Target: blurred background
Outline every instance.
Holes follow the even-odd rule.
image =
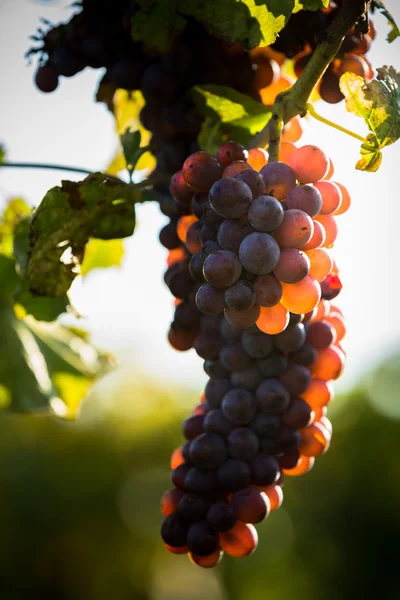
[[[44,417],[0,417],[0,599],[170,600],[319,599],[334,600],[356,598],[390,600],[400,598],[399,553],[400,523],[400,466],[396,456],[400,437],[400,323],[398,307],[397,231],[400,215],[397,201],[399,145],[385,148],[382,169],[376,174],[355,172],[359,142],[311,120],[306,123],[304,141],[320,145],[334,159],[336,178],[347,186],[353,196],[353,208],[338,222],[341,229],[335,252],[345,288],[337,302],[346,314],[348,364],[329,414],[335,428],[329,453],[317,460],[313,470],[304,478],[286,479],[284,505],[258,528],[260,541],[256,554],[241,560],[227,558],[212,572],[196,568],[184,557],[169,555],[161,545],[159,499],[169,484],[169,455],[181,441],[180,424],[196,403],[206,378],[194,350],[181,355],[170,348],[165,337],[172,310],[172,300],[162,280],[166,254],[156,238],[166,219],[153,204],[138,205],[138,226],[133,238],[125,241],[125,257],[121,267],[91,272],[84,280],[76,278],[70,296],[95,344],[115,354],[119,367],[94,386],[82,409],[79,421],[72,423]],[[100,73],[88,69],[62,84],[53,95],[40,94],[32,83],[34,68],[23,58],[42,15],[55,23],[68,19],[73,9],[62,1],[0,0],[0,139],[6,143],[8,160],[54,162],[100,170],[107,165],[117,146],[113,117],[92,99]],[[0,170],[0,210],[10,196],[21,195],[32,205],[37,205],[47,190],[63,178],[80,179],[70,173]],[[378,35],[368,56],[375,67],[398,63],[400,41],[387,45],[385,38],[388,30],[385,19],[378,14],[374,19]],[[343,104],[331,106],[320,102],[316,109],[326,117],[365,135],[362,121],[347,113]],[[396,19],[400,22],[400,6],[396,0],[386,2]]]

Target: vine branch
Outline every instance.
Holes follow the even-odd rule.
[[[354,25],[367,14],[371,0],[345,0],[338,14],[328,29],[319,36],[321,41],[315,50],[300,77],[289,90],[278,95],[273,106],[271,118],[266,127],[255,136],[249,145],[250,148],[259,147],[265,147],[269,142],[269,153],[271,161],[278,160],[283,125],[297,115],[304,116],[307,112],[309,98],[315,86],[339,50],[345,36]]]

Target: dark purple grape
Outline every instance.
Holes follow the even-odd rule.
[[[222,177],[222,169],[215,157],[203,151],[198,151],[188,157],[183,164],[182,171],[186,181],[195,191],[202,192],[208,192],[213,184]]]
[[[206,332],[202,332],[195,338],[193,346],[196,352],[199,356],[205,360],[213,360],[217,359],[222,345],[220,338],[210,334]]]
[[[250,484],[251,475],[249,467],[243,460],[235,459],[229,459],[217,470],[217,481],[218,489],[233,491],[246,487]]]
[[[286,452],[297,448],[301,442],[301,436],[300,432],[296,429],[285,424],[283,424],[278,435],[278,443],[280,446],[282,451]]]
[[[207,227],[216,235],[219,227],[222,223],[224,221],[224,217],[218,214],[213,208],[209,202],[208,202],[205,209],[204,218],[204,222]]]
[[[252,430],[247,427],[239,427],[232,431],[228,438],[228,446],[230,457],[245,460],[249,460],[258,454],[259,442],[257,435]]]
[[[206,516],[210,507],[209,501],[203,496],[196,494],[190,493],[184,495],[179,502],[178,509],[179,514],[186,522],[191,523],[204,519]]]
[[[327,348],[333,343],[335,342],[335,332],[332,326],[328,322],[324,321],[316,321],[311,323],[307,327],[307,342],[312,345],[315,349],[320,350]]]
[[[38,89],[42,92],[46,93],[50,93],[54,91],[58,86],[59,81],[57,72],[54,66],[48,65],[44,65],[39,67],[36,73],[35,78],[35,83]]]
[[[207,519],[215,529],[219,532],[224,532],[228,531],[233,528],[236,522],[236,517],[235,512],[231,505],[227,502],[220,501],[211,506],[207,514]]]
[[[169,190],[174,199],[179,203],[186,206],[190,205],[193,196],[194,190],[188,185],[183,176],[182,170],[179,170],[172,176],[169,187]]]
[[[282,374],[286,370],[288,363],[287,356],[278,350],[273,350],[271,354],[264,358],[257,361],[257,367],[260,371],[265,377],[276,377]]]
[[[222,400],[226,393],[232,389],[232,385],[228,379],[222,379],[210,378],[206,385],[205,390],[205,394],[207,401],[211,408],[220,408]]]
[[[207,521],[204,520],[191,525],[187,533],[186,543],[191,552],[199,556],[207,556],[215,551],[218,546],[218,534],[214,527]]]
[[[280,446],[275,438],[267,437],[268,438],[259,437],[259,452],[264,455],[271,456],[275,456],[281,453]]]
[[[279,246],[272,236],[266,233],[254,232],[245,237],[239,248],[239,257],[243,267],[252,273],[259,275],[264,275],[270,273],[275,268],[278,263],[280,254]]]
[[[260,174],[255,170],[246,170],[239,173],[235,178],[242,181],[248,185],[252,192],[253,198],[257,198],[257,197],[265,194],[265,185],[264,180]]]
[[[259,317],[260,313],[260,307],[256,304],[245,310],[237,311],[229,308],[224,309],[224,316],[227,321],[234,327],[241,329],[247,329],[256,323]]]
[[[193,280],[188,269],[188,264],[185,260],[174,264],[168,268],[164,276],[164,280],[172,294],[175,298],[183,299],[187,298],[193,287]]]
[[[220,215],[228,219],[234,219],[245,215],[252,200],[252,192],[248,185],[243,182],[232,177],[226,177],[215,182],[210,190],[210,202],[213,209]]]
[[[188,471],[185,477],[183,487],[185,491],[200,494],[208,494],[216,489],[217,481],[215,471],[204,471],[194,467],[187,470]]]
[[[171,474],[171,480],[174,485],[178,488],[183,489],[184,487],[185,479],[187,475],[190,470],[190,465],[183,463],[174,469]]]
[[[293,171],[289,166],[282,162],[274,161],[276,162],[270,162],[261,169],[260,173],[264,180],[265,184],[265,193],[272,196],[278,200],[282,200],[286,198],[291,190],[296,186],[296,177]]]
[[[280,225],[283,220],[284,210],[281,203],[272,196],[263,195],[254,199],[249,208],[248,217],[250,223],[256,231],[263,232],[271,232]]]
[[[241,337],[242,331],[240,328],[236,328],[223,318],[221,321],[220,326],[220,332],[224,340],[229,341],[233,341],[238,339]]]
[[[279,475],[279,463],[273,458],[268,456],[258,455],[249,462],[251,474],[251,480],[254,485],[265,486],[271,485],[276,482]]]
[[[224,250],[220,250],[210,253],[205,260],[203,268],[203,274],[208,282],[218,288],[225,288],[234,284],[239,279],[242,268],[238,257],[232,252]]]
[[[205,278],[203,272],[203,268],[204,260],[201,250],[192,256],[189,263],[189,270],[191,275],[194,279],[200,283],[205,282]]]
[[[198,331],[200,327],[201,315],[197,309],[194,303],[190,302],[183,301],[175,308],[175,312],[174,319],[176,325],[183,329],[192,331]]]
[[[319,190],[315,186],[307,184],[297,186],[291,190],[285,201],[285,206],[289,209],[298,209],[303,211],[311,217],[315,217],[320,211],[322,207],[322,196]]]
[[[217,337],[220,337],[220,325],[222,317],[215,315],[202,315],[201,313],[200,329],[202,332],[206,332]]]
[[[250,422],[256,414],[256,403],[254,395],[249,391],[245,389],[236,388],[229,391],[223,398],[221,407],[223,412],[231,421],[237,425],[244,425]]]
[[[244,350],[250,357],[258,359],[263,358],[271,354],[274,347],[274,337],[260,332],[256,332],[244,331],[241,338],[241,343]]]
[[[220,164],[225,167],[234,161],[241,160],[246,160],[248,156],[248,151],[240,144],[234,141],[228,141],[221,145],[217,153],[217,159]]]
[[[169,250],[177,248],[182,244],[176,232],[176,227],[174,223],[169,223],[162,228],[159,235],[159,239],[162,245]]]
[[[284,453],[282,456],[279,456],[278,461],[280,468],[283,469],[289,470],[297,466],[299,461],[300,457],[299,451],[295,449]]]
[[[311,374],[308,368],[302,365],[295,363],[290,363],[284,373],[279,376],[279,380],[285,385],[290,394],[298,395],[303,393],[307,389],[311,382]]]
[[[231,371],[239,371],[244,369],[248,367],[251,361],[249,357],[243,349],[241,343],[237,340],[224,345],[221,349],[219,359],[222,365]]]
[[[177,513],[172,513],[165,518],[161,528],[161,536],[164,542],[170,546],[175,547],[181,547],[186,545],[186,540],[188,529],[187,525],[181,516]]]
[[[207,433],[214,433],[223,436],[228,436],[232,430],[234,426],[231,420],[224,414],[222,410],[218,409],[213,409],[205,416],[204,423],[204,431]]]
[[[285,385],[276,379],[267,379],[261,383],[256,392],[256,397],[258,408],[263,412],[273,414],[280,413],[288,407],[290,403],[290,397],[289,392]]]
[[[182,429],[182,433],[184,437],[188,440],[192,440],[204,432],[203,425],[204,419],[204,415],[191,415],[183,422]]]
[[[246,281],[240,280],[225,291],[225,301],[228,307],[232,309],[237,311],[246,310],[250,308],[254,305],[256,299],[256,295],[252,284]]]
[[[222,248],[238,254],[240,245],[245,237],[254,230],[249,224],[240,219],[225,219],[220,225],[218,229],[217,236],[218,241]]]
[[[191,209],[193,213],[196,217],[200,219],[205,213],[206,207],[208,200],[208,194],[199,192],[193,195],[191,202]]]
[[[229,378],[230,374],[229,370],[225,368],[219,360],[215,360],[211,361],[206,359],[203,366],[205,373],[211,378],[221,379],[225,379]]]
[[[190,453],[191,460],[199,469],[212,469],[217,468],[227,459],[227,450],[225,442],[223,438],[215,434],[203,433],[191,442]]]
[[[262,381],[263,377],[255,365],[251,364],[245,369],[240,371],[236,371],[232,372],[230,380],[232,385],[252,391],[255,391]]]
[[[217,315],[222,313],[224,309],[225,304],[224,291],[216,288],[208,283],[201,286],[198,291],[196,295],[196,304],[199,310],[205,314],[210,315]]]
[[[307,427],[309,425],[312,418],[313,412],[310,406],[301,398],[297,396],[292,396],[290,404],[286,410],[281,414],[282,423],[296,429]]]
[[[61,47],[55,48],[51,54],[51,63],[55,68],[59,76],[70,77],[75,75],[82,70],[86,66],[84,62],[78,57],[71,52],[65,45]]]
[[[233,494],[231,500],[231,504],[235,512],[237,518],[242,522],[256,524],[262,522],[267,517],[269,504],[266,495],[255,488],[247,488],[238,491]]]
[[[280,302],[282,295],[282,285],[273,274],[268,274],[257,277],[253,285],[256,293],[256,301],[260,306],[269,307],[274,306]]]
[[[262,412],[257,412],[257,413],[249,424],[248,426],[260,437],[274,437],[278,433],[280,426],[280,419],[278,416],[264,413]]]
[[[305,278],[309,274],[310,268],[310,260],[307,254],[297,248],[282,248],[279,261],[274,270],[274,275],[280,282],[293,284],[298,282]]]
[[[275,347],[282,351],[286,353],[290,352],[294,352],[302,347],[305,341],[306,337],[306,333],[304,325],[301,323],[295,324],[297,325],[287,327],[284,331],[280,333],[275,336]]]
[[[218,252],[222,250],[222,249],[216,240],[212,239],[209,239],[203,243],[202,250],[202,255],[205,260],[208,256],[213,254],[214,252]]]
[[[311,344],[305,343],[301,348],[294,352],[290,353],[289,358],[293,361],[297,363],[305,366],[309,366],[316,360],[317,356],[317,351]]]

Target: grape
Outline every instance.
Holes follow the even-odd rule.
[[[206,359],[203,366],[204,370],[209,377],[219,379],[224,379],[228,378],[230,374],[228,369],[223,366],[219,360],[215,360],[211,361]]]
[[[214,433],[223,436],[228,436],[232,430],[234,426],[230,419],[224,414],[222,410],[218,409],[213,409],[205,416],[204,423],[204,431],[207,433]]]
[[[315,183],[325,177],[329,167],[329,160],[325,153],[314,145],[304,145],[296,150],[296,151],[293,155],[290,165],[300,183]]]
[[[225,288],[235,283],[240,276],[242,268],[239,259],[234,253],[224,250],[219,250],[208,255],[204,262],[203,271],[204,275],[208,282],[218,288]]]
[[[224,319],[221,320],[220,329],[220,333],[224,340],[228,341],[232,341],[236,340],[240,337],[242,333],[241,329],[234,326]]]
[[[190,453],[191,461],[199,468],[209,469],[218,467],[227,459],[227,452],[225,443],[222,437],[215,434],[203,433],[192,441],[190,449]]]
[[[250,225],[240,219],[230,220],[232,219],[227,219],[218,227],[217,238],[220,245],[223,249],[233,252],[236,254],[239,252],[239,247],[244,238],[250,233],[254,231]]]
[[[317,215],[316,220],[324,227],[325,233],[325,240],[322,247],[329,247],[335,242],[337,235],[338,231],[336,222],[335,218],[331,215]]]
[[[255,399],[252,393],[245,389],[235,388],[226,394],[223,399],[221,407],[225,415],[234,423],[238,425],[243,425],[249,423],[256,413],[256,404]]]
[[[227,555],[238,558],[247,556],[254,552],[257,547],[258,541],[258,537],[256,529],[250,524],[246,524],[239,521],[230,531],[221,533],[220,536],[220,546]]]
[[[186,351],[192,348],[194,341],[196,337],[196,332],[190,331],[181,331],[174,328],[172,324],[170,329],[168,333],[168,340],[172,347],[179,351]]]
[[[279,381],[285,384],[286,389],[292,394],[298,395],[303,393],[308,387],[311,381],[311,375],[310,370],[306,367],[302,365],[295,363],[290,363],[288,367],[284,373],[279,376]]]
[[[261,196],[265,194],[265,185],[264,180],[258,172],[254,170],[244,170],[237,175],[236,178],[241,181],[247,184],[251,190],[253,198]]]
[[[249,463],[251,474],[251,479],[253,484],[259,486],[267,486],[276,482],[279,476],[279,466],[277,460],[271,457],[260,455],[256,455]]]
[[[36,73],[35,78],[35,83],[38,89],[42,92],[46,93],[50,93],[54,91],[58,86],[59,81],[57,71],[54,66],[48,65],[44,65],[39,67]]]
[[[296,314],[304,314],[314,309],[317,305],[321,297],[321,289],[319,283],[309,275],[299,282],[294,284],[282,284],[283,292],[281,302],[286,309]]]
[[[279,260],[280,253],[278,244],[269,234],[256,232],[248,235],[241,243],[239,249],[239,257],[243,267],[252,273],[262,275],[270,273],[276,266]]]
[[[326,102],[331,104],[335,104],[339,102],[345,98],[341,91],[339,85],[339,77],[333,70],[329,69],[324,73],[319,86],[319,92],[322,99]]]
[[[162,228],[159,235],[159,240],[164,247],[170,250],[179,247],[181,243],[177,235],[175,226],[172,222]]]
[[[231,219],[240,217],[246,214],[249,206],[252,200],[252,193],[250,187],[244,182],[232,177],[226,177],[215,182],[210,191],[210,203],[212,207],[220,216]]]
[[[311,217],[315,217],[321,210],[322,206],[322,196],[318,186],[314,186],[305,184],[307,185],[300,185],[292,189],[285,201],[285,204],[288,209],[296,209],[301,210],[306,213]]]
[[[300,455],[297,449],[293,449],[286,452],[281,456],[279,456],[278,461],[279,466],[282,471],[286,474],[286,470],[294,469],[298,464],[300,459]]]
[[[184,495],[183,491],[176,488],[172,488],[164,493],[161,499],[161,511],[164,516],[168,516],[178,510],[178,506],[180,501]]]
[[[303,132],[303,128],[301,122],[301,118],[298,116],[296,116],[287,123],[285,124],[282,135],[282,140],[285,142],[291,142],[291,143],[299,141],[301,137]]]
[[[178,466],[174,468],[171,474],[171,480],[174,485],[178,488],[183,489],[185,483],[185,479],[187,475],[190,470],[190,466],[187,464],[183,463]]]
[[[194,254],[191,258],[189,262],[189,271],[192,277],[197,281],[201,283],[205,281],[203,270],[204,259],[201,251]]]
[[[342,284],[340,279],[335,272],[331,272],[320,284],[322,297],[326,300],[331,300],[335,298],[340,292],[342,288]]]
[[[225,293],[225,301],[228,307],[232,309],[237,311],[246,310],[252,307],[255,303],[256,299],[256,295],[253,286],[249,282],[241,280],[242,281],[237,281],[234,285],[228,288]]]
[[[315,220],[313,222],[314,228],[313,233],[311,239],[307,243],[300,247],[300,250],[304,251],[311,250],[323,245],[325,241],[326,237],[325,229],[322,224]]]
[[[258,276],[254,283],[254,287],[256,295],[256,300],[259,305],[263,307],[272,307],[279,303],[282,295],[282,287],[280,283],[273,274]]]
[[[191,224],[188,229],[186,233],[185,244],[188,250],[191,254],[195,254],[197,252],[201,251],[202,247],[202,243],[200,237],[200,224],[197,220],[196,222]]]
[[[281,162],[275,161],[267,164],[262,168],[260,172],[265,182],[266,194],[272,196],[278,200],[283,200],[296,185],[296,177],[291,167]]]
[[[181,448],[183,458],[185,462],[189,463],[190,461],[190,440],[188,440]],[[195,416],[202,416],[204,419],[204,414],[200,414],[202,415],[192,415]],[[202,427],[201,433],[203,432],[203,428]]]
[[[342,315],[337,312],[331,312],[325,319],[328,323],[332,325],[336,332],[336,341],[339,342],[343,339],[346,333],[346,329],[344,321]]]
[[[350,72],[355,74],[360,77],[367,78],[369,70],[367,61],[361,56],[351,54],[346,56],[345,56],[341,62],[338,72],[339,76],[346,72]]]
[[[251,148],[248,152],[248,156],[247,161],[250,166],[257,171],[259,171],[267,164],[268,160],[268,153],[264,149],[260,148]],[[265,193],[265,189],[264,191],[263,193]]]
[[[262,376],[257,368],[257,366],[253,364],[243,370],[239,371],[234,371],[231,376],[231,383],[236,387],[238,387],[253,391],[258,387],[262,380]]]
[[[306,391],[301,394],[301,396],[310,406],[314,411],[322,407],[327,405],[333,397],[333,389],[330,383],[321,379],[313,378],[311,382]]]
[[[228,446],[230,457],[248,461],[256,455],[259,448],[259,441],[257,435],[252,430],[247,427],[238,427],[231,432],[228,438]]]
[[[342,351],[334,346],[329,347],[319,351],[316,359],[310,368],[312,375],[315,377],[325,381],[337,379],[342,374],[344,367],[344,362],[345,358]]]
[[[339,207],[335,210],[334,214],[335,216],[343,214],[348,210],[351,204],[351,198],[347,189],[341,184],[337,182],[335,182],[336,184],[339,188],[341,192],[342,196],[342,201]]]
[[[208,194],[203,192],[197,192],[192,196],[191,203],[191,210],[195,216],[199,219],[203,216],[205,212],[208,199]]]
[[[173,175],[171,179],[169,189],[171,194],[176,201],[186,206],[190,205],[192,198],[193,194],[193,190],[187,183],[184,178],[182,170],[180,170]]]
[[[342,200],[342,194],[340,189],[335,183],[328,181],[320,181],[315,183],[315,188],[319,190],[322,196],[322,206],[319,214],[331,214],[335,212],[340,207]]]
[[[203,568],[212,568],[218,564],[222,560],[223,556],[223,551],[217,549],[216,551],[206,556],[200,556],[193,553],[189,552],[189,558],[192,563],[197,565]]]
[[[202,494],[207,494],[214,490],[217,485],[217,481],[216,476],[214,471],[205,471],[194,467],[189,469],[185,477],[183,486],[185,491],[193,493]]]
[[[224,178],[235,178],[238,174],[247,170],[253,170],[251,165],[244,161],[240,160],[230,163],[224,170],[222,176]]]
[[[250,364],[251,360],[250,358],[242,347],[241,343],[238,341],[233,341],[223,346],[220,353],[220,361],[223,366],[231,371],[239,371],[245,369]]]
[[[218,337],[220,336],[220,326],[222,318],[217,315],[200,315],[200,330],[203,332],[207,332]]]
[[[301,442],[299,446],[299,451],[302,455],[315,457],[325,452],[329,447],[331,436],[322,424],[317,422],[305,429],[301,430]]]
[[[192,415],[186,419],[183,423],[182,428],[182,434],[187,440],[191,440],[195,438],[203,432],[203,428],[204,416],[202,415]]]
[[[178,447],[178,448],[174,450],[171,457],[170,464],[172,470],[176,469],[176,468],[181,465],[186,461],[183,457],[182,447]]]
[[[276,379],[267,379],[261,383],[256,392],[257,407],[263,412],[271,414],[278,414],[287,408],[290,403],[290,397],[289,392],[285,385]]]
[[[283,453],[289,452],[297,448],[301,442],[301,436],[300,432],[296,429],[285,424],[283,424],[280,430],[278,437],[278,443]]]
[[[202,255],[204,260],[210,255],[214,253],[214,252],[218,252],[222,250],[222,249],[216,240],[212,239],[208,239],[203,243],[202,250]]]
[[[216,551],[218,544],[218,534],[211,524],[208,521],[205,520],[192,524],[187,533],[187,544],[190,551],[199,556],[207,556]]]
[[[309,425],[313,417],[313,412],[309,405],[301,398],[297,396],[292,396],[290,404],[281,415],[282,423],[288,426],[293,428],[298,429],[305,427]]]
[[[161,536],[164,542],[170,546],[175,547],[180,547],[186,545],[187,527],[185,522],[182,518],[178,513],[173,513],[166,517],[162,525],[161,530]]]
[[[285,330],[289,322],[289,311],[280,303],[272,307],[262,307],[260,310],[260,315],[256,323],[258,328],[263,332],[270,335],[275,335]]]
[[[274,232],[274,236],[279,245],[285,248],[299,248],[311,240],[313,232],[313,219],[303,211],[298,209],[288,209],[285,213],[281,224]]]
[[[249,308],[249,309],[238,311],[228,308],[224,310],[224,315],[226,320],[233,326],[240,329],[246,329],[254,325],[259,317],[260,311],[260,307],[256,304]]]
[[[207,519],[215,529],[219,532],[223,532],[228,531],[233,528],[236,523],[237,519],[233,508],[228,502],[224,502],[220,501],[211,506],[207,514]]]
[[[247,487],[250,483],[250,470],[247,464],[242,460],[231,458],[226,461],[217,471],[217,478],[218,488],[224,490],[235,491],[239,489]]]
[[[261,56],[256,57],[257,59],[253,67],[256,67],[255,72],[255,78],[253,82],[253,87],[257,90],[268,87],[272,82],[279,79],[280,73],[280,68],[278,64],[275,60],[270,59],[261,55]]]
[[[295,362],[302,365],[306,366],[310,366],[314,361],[316,357],[317,353],[316,349],[309,343],[305,343],[300,349],[294,352],[290,353],[290,359]]]
[[[217,153],[217,160],[221,166],[225,167],[234,161],[241,160],[246,160],[248,155],[247,150],[242,145],[238,143],[233,141],[229,141],[221,145]]]
[[[205,388],[205,395],[208,402],[211,408],[220,408],[222,400],[226,393],[232,389],[232,385],[228,379],[222,379],[210,378]]]
[[[311,323],[308,327],[307,332],[307,341],[315,348],[319,350],[327,348],[336,341],[336,333],[334,329],[330,323],[326,321],[322,320]]]
[[[284,473],[291,476],[298,476],[303,475],[310,471],[314,465],[315,459],[314,457],[301,456],[298,459],[296,464],[289,470],[283,469]]]
[[[258,436],[263,437],[274,437],[278,433],[280,425],[280,420],[278,416],[274,415],[267,414],[262,412],[258,412],[253,419],[249,424],[249,426]]]
[[[215,336],[211,336],[207,333],[201,333],[195,338],[193,346],[196,352],[199,356],[205,360],[214,360],[218,357],[219,353],[222,343],[220,339]]]
[[[282,351],[286,353],[290,352],[294,352],[302,347],[305,342],[306,338],[306,333],[304,325],[302,323],[298,323],[294,325],[289,327],[285,331],[275,336],[275,347]]]
[[[270,503],[270,511],[272,512],[280,508],[283,502],[283,494],[281,486],[277,484],[275,484],[268,486],[262,486],[262,491],[268,496]]]
[[[296,150],[296,146],[294,143],[286,141],[281,141],[281,143],[279,153],[279,162],[282,162],[288,165],[290,164],[291,158]]]
[[[275,277],[280,281],[286,283],[296,283],[308,275],[310,270],[310,258],[303,252],[295,248],[285,248],[281,250],[279,261],[274,270]]]
[[[257,231],[264,232],[270,232],[277,228],[283,220],[284,212],[282,205],[280,202],[271,196],[262,195],[254,199],[249,208],[248,213],[248,218],[250,223]]]
[[[181,499],[179,503],[178,510],[179,515],[188,523],[191,523],[205,519],[210,506],[209,501],[204,497],[196,494],[190,493],[184,495]]]
[[[204,313],[210,315],[217,315],[222,313],[224,309],[225,303],[224,293],[223,290],[218,289],[207,283],[199,288],[196,295],[196,304],[199,310]]]
[[[183,216],[178,220],[177,225],[177,234],[179,238],[182,242],[186,242],[186,235],[189,228],[191,224],[197,222],[197,218],[192,215],[185,215],[187,216]]]
[[[259,448],[259,452],[263,455],[272,456],[278,455],[281,451],[278,443],[276,439],[268,437],[269,438],[264,438],[260,437],[259,440],[260,444]]]
[[[195,191],[204,192],[210,191],[211,186],[222,176],[222,169],[215,157],[203,151],[198,151],[188,157],[185,161],[182,168],[183,175],[186,181]]]
[[[273,337],[264,334],[260,332],[254,332],[244,331],[241,338],[241,343],[244,350],[250,357],[255,358],[263,358],[267,356],[272,352],[274,345]]]
[[[208,201],[205,211],[204,216],[204,220],[205,224],[213,234],[217,232],[218,228],[225,219],[214,210]]]
[[[267,517],[269,510],[269,500],[265,494],[254,488],[246,488],[233,493],[231,500],[231,504],[235,512],[236,516],[240,521],[248,523],[260,523]]]

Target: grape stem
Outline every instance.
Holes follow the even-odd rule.
[[[269,143],[269,153],[270,161],[278,160],[282,133],[283,125],[298,115],[305,116],[308,109],[308,101],[314,88],[340,49],[345,36],[354,25],[367,14],[371,0],[345,0],[336,17],[327,30],[319,36],[321,41],[316,48],[301,75],[290,89],[278,95],[273,106],[271,118],[263,130],[258,133],[249,144],[249,148],[264,147]]]
[[[318,113],[316,111],[314,107],[311,103],[307,103],[307,112],[313,117],[317,120],[348,135],[364,143],[367,141],[366,139],[352,131],[334,122],[327,119]]]

